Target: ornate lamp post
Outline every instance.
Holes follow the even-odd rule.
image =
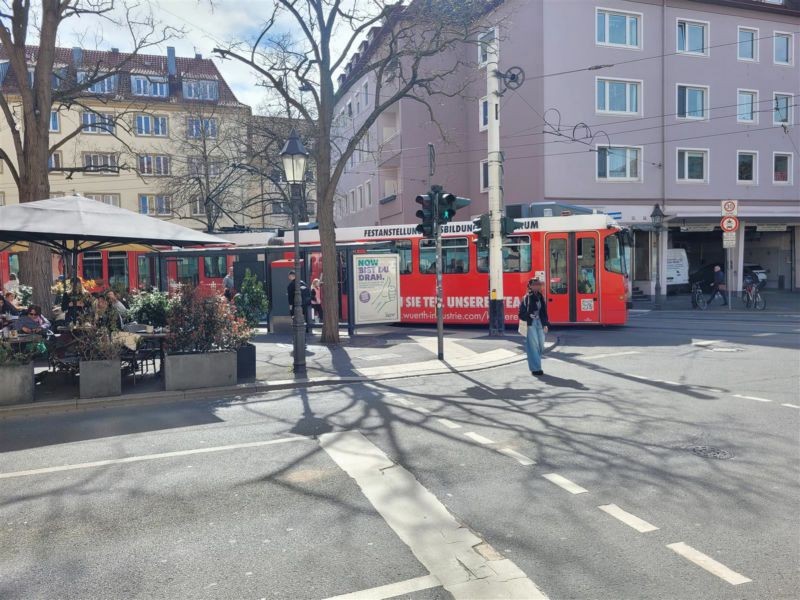
[[[305,317],[300,286],[299,206],[302,199],[308,153],[294,128],[280,153],[286,179],[290,186],[294,240],[294,262],[295,280],[293,304],[293,343],[294,355],[293,370],[296,375],[306,375],[305,346]]]
[[[655,286],[654,309],[661,309],[661,233],[665,214],[658,203],[656,202],[650,216],[653,228],[656,233],[656,277]]]

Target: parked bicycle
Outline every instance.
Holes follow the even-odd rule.
[[[746,284],[742,293],[742,299],[747,309],[754,308],[752,309],[763,311],[766,307],[766,302],[760,292],[760,286],[755,283],[751,282]]]
[[[692,307],[702,310],[706,310],[707,306],[707,301],[699,282],[695,282],[692,286],[691,293],[691,297]]]

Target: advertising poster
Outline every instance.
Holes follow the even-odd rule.
[[[354,264],[353,274],[354,284],[355,324],[368,324],[394,322],[400,322],[399,265],[399,256],[395,254],[359,254],[353,256]]]

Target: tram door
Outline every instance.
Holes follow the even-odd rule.
[[[580,232],[578,233],[553,233],[546,236],[547,261],[546,268],[546,291],[549,319],[555,323],[595,323],[599,321],[598,252],[599,235],[595,232]]]

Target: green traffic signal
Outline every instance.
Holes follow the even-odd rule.
[[[444,192],[440,197],[439,207],[440,213],[440,218],[443,223],[447,223],[453,220],[458,210],[467,207],[471,204],[471,200],[467,198],[458,197],[452,194]]]

